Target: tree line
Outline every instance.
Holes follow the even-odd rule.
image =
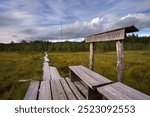
[[[54,42],[56,43],[50,42],[38,41],[34,41],[32,42],[27,43],[25,42],[21,43],[17,43],[3,44],[1,42],[0,47],[0,52],[42,52],[46,51],[51,52],[76,52],[89,51],[89,43],[85,43],[84,41],[80,42],[68,42],[70,41],[62,42]],[[138,35],[132,34],[133,35],[128,35],[124,41],[124,49],[127,50],[150,50],[150,36],[148,37],[139,37]],[[114,51],[116,48],[115,41],[111,41],[113,42],[100,42],[96,43],[96,51]]]

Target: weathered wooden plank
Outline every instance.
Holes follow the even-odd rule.
[[[92,43],[94,42],[90,43],[90,53],[89,60],[90,62],[89,67],[92,71],[94,68],[94,43]]]
[[[130,100],[133,99],[123,93],[119,92],[119,91],[111,86],[111,85],[112,84],[101,87],[97,88],[98,92],[108,99],[111,100]]]
[[[130,97],[134,100],[150,100],[150,96],[147,95],[137,90],[130,87],[119,82],[115,83],[110,85],[112,86],[112,87],[120,91],[120,92],[125,94]]]
[[[80,82],[85,88],[88,88],[88,84],[87,86],[81,79]]]
[[[85,42],[92,42],[107,41],[122,40],[125,38],[125,29],[118,29],[120,30],[111,31],[103,33],[91,35],[91,36],[86,37]]]
[[[112,82],[112,81],[97,73],[93,71],[92,71],[89,69],[85,67],[80,65],[79,67],[78,65],[78,69],[82,70],[84,72],[89,75],[99,83],[99,85],[102,85],[107,84]]]
[[[111,84],[101,87],[97,88],[98,92],[99,92],[103,95],[108,99],[115,100],[129,100],[127,99],[134,100],[150,100],[150,96],[147,95],[128,86],[123,84],[119,82]]]
[[[67,100],[67,97],[64,90],[63,89],[62,85],[60,81],[61,80],[55,80],[58,91],[57,94],[58,92],[61,99],[62,100]]]
[[[73,84],[69,78],[65,78],[65,79],[69,85],[73,92],[79,101],[80,100],[84,100],[85,98],[79,91],[75,85]]]
[[[28,89],[24,98],[24,100],[36,100],[37,98],[39,86],[39,81],[33,81],[31,82],[30,83]]]
[[[67,99],[62,87],[59,80],[51,80],[50,83],[51,81],[52,94],[53,100],[66,100]]]
[[[53,100],[60,100],[61,99],[58,93],[58,90],[56,85],[56,81],[55,80],[51,80],[50,82],[51,84],[52,94]]]
[[[88,89],[83,86],[79,81],[75,81],[74,83],[79,90],[81,93],[82,91],[82,93],[86,98],[88,94]]]
[[[49,66],[48,62],[44,62],[43,65],[43,80],[51,80],[50,73]]]
[[[50,66],[49,69],[52,81],[53,80],[57,80],[62,79],[59,73],[56,68],[57,67],[54,67]]]
[[[124,76],[124,54],[123,41],[116,41],[116,45],[117,57],[117,79],[119,82],[123,82]]]
[[[67,83],[64,79],[62,79],[60,80],[62,85],[63,85],[64,90],[69,100],[76,100],[77,99],[71,90]]]
[[[52,100],[51,92],[50,83],[48,80],[46,81],[42,81],[40,86],[39,93],[39,100]]]
[[[90,76],[78,68],[78,66],[69,66],[69,67],[79,78],[83,80],[83,82],[85,82],[89,87],[93,88],[94,86],[98,86],[99,84],[99,82],[98,82]]]

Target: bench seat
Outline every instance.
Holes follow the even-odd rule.
[[[80,65],[81,66],[69,66],[70,69],[72,73],[71,75],[74,74],[79,78],[86,84],[91,88],[94,89],[96,87],[105,85],[111,83],[112,81],[100,75],[89,69],[85,67]],[[72,76],[71,79],[73,78]],[[75,78],[74,80],[76,80]]]
[[[96,89],[98,87],[99,87],[112,83],[112,81],[102,76],[87,68],[83,66],[79,65],[80,66],[69,66],[70,71],[71,69],[70,75],[72,83],[73,82],[81,81],[79,82],[83,81],[83,83],[85,83],[88,87],[87,99],[93,99],[97,97],[100,97],[97,92]]]
[[[117,83],[110,84],[102,87],[97,88],[98,92],[103,95],[106,99],[113,100],[150,100],[150,96],[147,95],[141,92],[130,87],[119,82],[115,82]]]

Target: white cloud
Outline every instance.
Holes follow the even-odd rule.
[[[110,22],[106,19],[98,17],[94,18],[89,21],[84,22],[76,21],[75,23],[71,24],[63,25],[62,28],[62,39],[75,39],[82,38],[89,35],[96,33],[99,33],[104,31],[113,29],[127,26],[132,25],[134,25],[140,29],[146,28],[150,28],[150,15],[142,13],[138,13],[140,14],[129,14],[123,17],[119,18],[118,18],[117,22],[116,20],[112,22],[112,21]],[[27,28],[4,28],[0,28],[1,42],[6,41],[4,42],[9,42],[13,40],[19,40],[19,41],[24,39],[28,41],[41,40],[60,40],[61,38],[61,30],[60,25],[58,26],[41,27]],[[16,18],[22,18],[25,17],[21,15]],[[12,36],[12,35],[16,35],[17,37]]]
[[[90,21],[86,22],[82,22],[76,21],[75,23],[67,25],[63,25],[62,28],[62,38],[65,39],[69,39],[82,38],[86,36],[91,34],[96,33],[103,31],[104,23],[103,24],[104,19],[102,18],[96,17],[98,18],[95,18]],[[41,40],[60,40],[61,38],[61,27],[59,26],[54,27],[56,26],[52,27],[48,27],[43,30],[44,31],[39,31],[38,33],[33,36],[32,35],[29,39],[28,37],[27,40],[38,40],[36,39]],[[41,28],[39,27],[38,27],[39,29]],[[26,32],[28,33],[27,30]]]
[[[63,20],[63,39],[73,39],[82,38],[88,35],[105,31],[130,25],[134,25],[141,29],[146,28],[150,28],[150,19],[149,8],[150,4],[149,0],[134,0],[133,1],[129,0],[125,0],[116,2],[116,0],[95,0],[91,2],[91,0],[34,0],[5,0],[1,2],[0,7],[0,42],[9,42],[13,40],[16,41],[25,39],[29,41],[36,40],[60,40],[61,31],[60,28],[60,21]]]
[[[10,26],[8,27],[12,26],[10,27],[14,26],[12,27],[25,26],[31,26],[32,25],[33,27],[35,18],[31,15],[27,14],[29,13],[23,12],[8,12],[6,13],[1,13],[0,16],[0,26],[4,26],[5,27]]]
[[[150,14],[138,13],[134,14],[129,14],[123,17],[122,17],[117,21],[112,24],[111,27],[111,28],[115,27],[114,28],[124,27],[125,26],[134,25],[138,28],[141,29],[146,28],[150,28]]]

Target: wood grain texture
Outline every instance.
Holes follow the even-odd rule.
[[[69,67],[79,78],[83,80],[83,82],[85,82],[89,87],[93,88],[95,86],[99,85],[99,82],[98,82],[89,75],[81,70],[80,71],[79,66],[69,66]]]
[[[39,85],[39,81],[33,81],[31,82],[30,83],[28,89],[24,98],[24,100],[36,100],[37,98]]]
[[[52,95],[53,100],[61,100],[60,96],[59,96],[57,87],[56,86],[56,81],[55,80],[51,80],[50,84],[51,82]]]
[[[124,54],[123,41],[116,41],[116,45],[117,59],[117,81],[122,82],[123,82],[124,78]]]
[[[52,80],[57,80],[62,79],[62,78],[59,73],[57,69],[55,68],[57,67],[54,67],[50,66],[49,69],[50,75]]]
[[[85,42],[94,42],[107,41],[122,40],[125,38],[125,29],[121,29],[119,30],[111,31],[99,34],[96,34],[86,37]]]
[[[65,80],[66,79],[62,79],[60,80],[66,94],[69,100],[76,100],[77,99],[70,88]]]
[[[60,81],[61,80],[55,80],[58,91],[59,95],[62,101],[63,100],[67,100],[67,97],[64,90],[62,85]]]
[[[43,65],[43,80],[51,80],[50,73],[49,66],[48,62],[44,62]]]
[[[89,68],[92,70],[94,70],[94,43],[90,43],[90,50],[89,63]]]
[[[101,87],[97,88],[98,92],[105,96],[107,99],[114,100],[150,100],[150,96],[148,96],[145,94],[130,87],[123,84],[119,82],[111,84]]]
[[[133,89],[133,88],[126,85],[122,83],[118,82],[117,83],[111,84],[113,88],[117,89],[121,92],[127,95],[133,99],[134,100],[150,100],[150,96],[147,95],[135,89]]]
[[[75,85],[84,96],[87,97],[88,93],[88,89],[83,86],[81,82],[77,81],[74,82]]]
[[[107,84],[112,82],[112,81],[97,73],[81,65],[77,67],[79,68],[77,69],[79,69],[89,75],[98,82],[99,82],[99,85],[102,85]]]
[[[50,83],[48,80],[46,81],[42,81],[40,86],[39,93],[39,100],[52,100],[51,92]]]
[[[74,82],[70,82],[72,81],[68,78],[65,78],[65,79],[67,82],[69,86],[79,101],[80,100],[84,100],[85,98],[80,92],[77,88],[73,83]]]

